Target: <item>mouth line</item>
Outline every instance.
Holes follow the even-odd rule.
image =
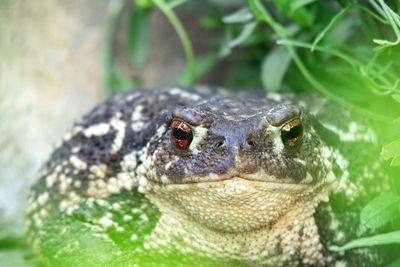
[[[217,179],[212,179],[199,181],[195,181],[191,180],[179,182],[174,182],[167,185],[175,185],[194,184],[215,183],[217,183],[230,180],[236,180],[234,179],[257,183],[272,184],[289,184],[296,185],[300,184],[293,181],[294,180],[288,181],[284,181],[284,178],[281,179],[273,177],[274,181],[269,180],[257,179],[239,175],[232,175],[230,176],[223,176]]]

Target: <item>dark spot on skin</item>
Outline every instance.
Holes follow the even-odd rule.
[[[274,251],[275,255],[281,255],[283,251],[282,247],[281,246],[281,238],[279,237],[277,242],[276,243],[275,248],[274,246]]]
[[[302,256],[299,250],[296,250],[292,257],[292,261],[290,261],[294,263],[291,265],[298,266],[302,261]]]
[[[302,237],[304,233],[304,227],[301,227],[298,233],[300,237]]]

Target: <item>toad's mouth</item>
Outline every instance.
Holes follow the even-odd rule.
[[[224,174],[220,175],[216,174],[211,174],[207,176],[201,177],[196,176],[194,177],[187,177],[183,179],[173,179],[164,185],[178,185],[199,184],[203,184],[222,183],[228,181],[232,181],[252,183],[272,184],[276,184],[301,185],[310,185],[315,183],[317,181],[310,174],[304,179],[300,181],[292,178],[271,176],[265,173],[243,174]]]
[[[293,181],[289,182],[287,179],[283,178],[278,179],[274,177],[275,178],[266,177],[268,178],[259,178],[251,177],[244,175],[235,175],[231,176],[221,176],[217,179],[203,179],[200,181],[188,180],[181,183],[193,183],[220,182],[230,180],[244,180],[252,182],[272,183],[295,183],[293,179],[289,179]]]
[[[227,177],[219,177],[219,179],[211,179],[198,181],[194,180],[188,181],[183,181],[175,183],[153,185],[155,190],[161,192],[179,192],[178,195],[185,192],[196,192],[201,195],[206,194],[213,194],[220,195],[221,200],[231,196],[240,199],[249,195],[255,194],[255,192],[264,192],[264,194],[269,194],[279,192],[285,192],[289,193],[301,192],[307,194],[308,191],[317,185],[306,184],[286,181],[266,181],[266,180],[250,178],[245,176],[229,176]],[[159,187],[164,189],[162,190],[155,189]]]

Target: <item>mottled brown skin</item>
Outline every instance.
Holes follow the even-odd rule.
[[[382,258],[371,249],[338,254],[328,251],[330,245],[343,243],[364,234],[358,223],[358,211],[371,191],[362,185],[363,172],[378,174],[379,165],[371,166],[362,164],[377,156],[373,131],[356,121],[353,115],[316,96],[274,95],[266,96],[262,93],[234,93],[224,90],[206,87],[137,90],[114,96],[97,107],[77,123],[55,150],[41,172],[39,181],[33,186],[27,213],[30,241],[43,263],[52,266],[68,266],[78,262],[83,266],[119,266],[123,265],[158,266],[162,263],[168,266],[289,266],[357,266],[361,264],[375,266],[383,263]],[[183,123],[183,130],[191,134],[190,140],[176,141],[174,131]],[[363,158],[349,156],[367,148],[370,153]],[[332,199],[343,204],[332,206]],[[82,238],[76,241],[77,232]]]

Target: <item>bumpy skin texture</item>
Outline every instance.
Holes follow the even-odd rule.
[[[367,233],[358,224],[359,209],[371,195],[385,189],[384,177],[379,178],[379,163],[370,164],[378,155],[374,133],[351,114],[316,96],[276,95],[265,96],[261,93],[241,93],[205,87],[138,90],[117,95],[98,106],[76,124],[57,147],[40,173],[40,178],[32,189],[27,212],[30,242],[44,265],[59,266],[249,266],[376,266],[384,263],[378,252],[370,249],[356,250],[343,254],[329,253],[328,246],[335,244],[341,244]],[[180,148],[171,141],[171,124],[173,120],[185,123],[191,130],[193,139],[187,148]],[[290,147],[282,138],[282,130],[290,121],[300,119],[303,130],[301,140]],[[371,180],[368,187],[364,186],[364,179]],[[373,185],[376,178],[380,184]]]

